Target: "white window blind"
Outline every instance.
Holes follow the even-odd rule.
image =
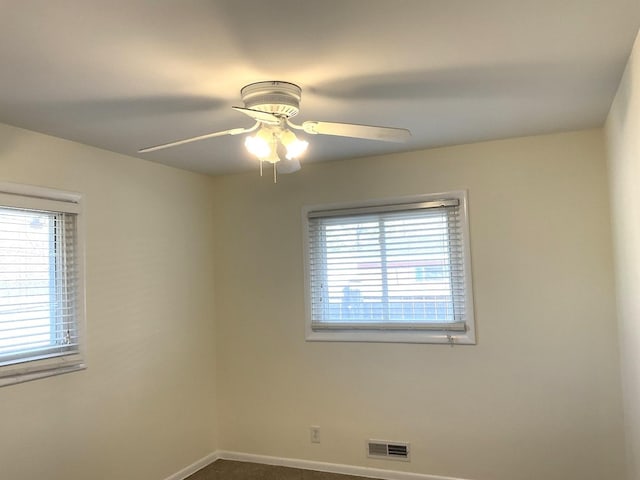
[[[0,214],[0,385],[23,381],[82,368],[81,347],[81,331],[83,315],[83,297],[81,260],[78,230],[78,204],[65,198],[44,198],[43,195],[52,195],[52,191],[43,189],[18,189],[0,185]]]
[[[309,290],[308,304],[311,332],[350,332],[367,331],[390,332],[428,332],[433,332],[442,339],[466,334],[472,321],[470,294],[470,277],[467,271],[466,215],[460,198],[454,197],[407,203],[307,211],[307,271]]]

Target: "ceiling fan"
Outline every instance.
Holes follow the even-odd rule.
[[[281,81],[264,81],[246,85],[240,92],[244,107],[231,107],[255,120],[255,124],[248,128],[235,128],[139,149],[138,153],[145,153],[173,147],[193,142],[226,135],[235,135],[256,132],[253,136],[247,136],[245,140],[245,148],[260,160],[260,174],[264,162],[272,164],[274,172],[274,183],[277,179],[277,171],[281,173],[291,173],[300,169],[299,157],[305,152],[308,146],[308,141],[298,139],[292,130],[300,130],[313,135],[318,134],[397,142],[406,141],[411,135],[408,129],[343,123],[312,121],[305,121],[300,125],[293,123],[290,119],[299,113],[299,105],[301,98],[301,87],[292,83]],[[279,151],[284,152],[284,161]]]

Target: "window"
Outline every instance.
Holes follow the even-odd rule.
[[[307,308],[307,340],[316,340],[475,344],[475,338],[469,249],[466,192],[453,192],[445,194],[419,196],[397,202],[372,203],[331,208],[315,207],[305,209]]]
[[[80,231],[80,195],[43,188],[0,183],[0,386],[68,372],[84,368],[81,345],[84,314],[83,253]]]

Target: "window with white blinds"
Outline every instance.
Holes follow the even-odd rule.
[[[79,226],[80,218],[80,195],[55,190],[0,183],[0,386],[34,379],[84,368],[81,344],[84,313],[84,301],[82,270],[82,249]]]
[[[422,196],[398,203],[370,204],[326,209],[321,207],[305,209],[307,276],[307,338],[311,340],[384,341],[451,343],[475,343],[472,294],[465,192],[452,192],[444,195]]]

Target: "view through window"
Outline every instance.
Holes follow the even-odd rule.
[[[471,333],[465,340],[472,344],[473,321],[467,233],[466,198],[463,192],[444,198],[427,198],[422,201],[326,209],[309,209],[306,213],[308,303],[311,335],[306,337],[314,339],[314,332],[330,332],[317,338],[325,339],[342,337],[354,340],[365,335],[347,333],[375,331],[378,339],[384,331],[432,331],[441,333],[422,335],[423,341],[426,337],[451,339],[451,332]]]
[[[80,194],[42,188],[0,183],[0,386],[76,370],[84,368],[81,345],[84,316],[84,290],[80,220]]]

